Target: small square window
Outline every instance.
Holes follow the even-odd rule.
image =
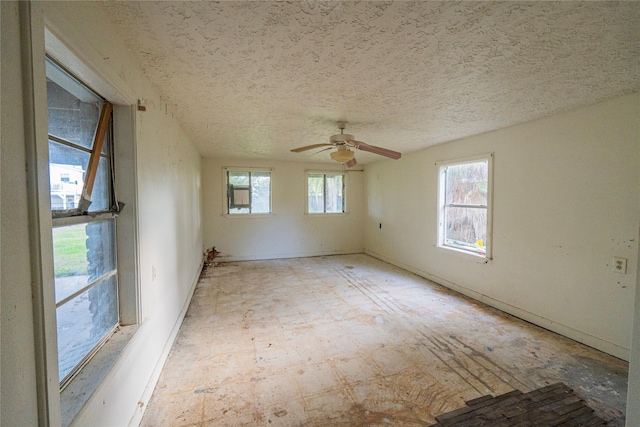
[[[271,171],[247,170],[226,170],[226,177],[227,199],[227,214],[271,214]]]
[[[340,173],[321,173],[309,172],[307,175],[307,212],[310,214],[324,214],[345,213],[345,183],[344,174]]]
[[[491,186],[492,160],[493,156],[490,154],[473,158],[456,160],[438,163],[439,169],[439,177],[438,246],[456,250],[491,259],[491,201],[492,195]]]

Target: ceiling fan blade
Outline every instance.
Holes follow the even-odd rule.
[[[363,142],[359,141],[352,140],[351,142],[355,148],[365,151],[384,156],[393,159],[398,159],[401,157],[401,153],[391,150],[367,144]]]
[[[355,157],[345,163],[348,168],[355,166],[357,163],[357,159],[356,161]]]
[[[326,146],[333,146],[333,144],[326,143],[323,143],[319,144],[315,144],[307,146],[297,148],[289,150],[292,152],[298,153],[312,149],[321,147]]]
[[[314,155],[325,151],[332,150],[334,147],[333,146],[331,147],[320,150],[315,153],[314,154]]]

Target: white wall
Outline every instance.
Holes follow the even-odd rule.
[[[27,185],[25,166],[24,125],[21,77],[24,73],[21,65],[20,46],[19,12],[17,3],[1,1],[1,102],[1,195],[1,287],[1,365],[0,370],[2,389],[0,405],[0,426],[20,425],[37,426],[36,388],[33,316],[31,298],[31,284],[28,218]]]
[[[629,355],[638,252],[638,229],[640,186],[639,139],[640,93],[516,126],[436,146],[406,155],[398,162],[386,161],[367,165],[365,175],[366,200],[368,211],[365,227],[365,251],[525,319],[627,360]],[[437,161],[479,154],[495,152],[494,173],[493,260],[485,264],[436,247]],[[612,272],[611,266],[614,255],[629,259],[627,275]]]
[[[626,418],[628,427],[635,427],[635,422],[640,419],[640,255],[637,261],[636,273],[637,279],[636,284],[635,307],[633,332],[629,372],[629,379],[627,399],[627,409]],[[640,165],[640,149],[638,153],[638,162]],[[640,197],[638,200],[638,211],[640,211]],[[640,140],[640,126],[637,133]],[[640,167],[636,171],[640,176]],[[637,121],[640,121],[640,117],[637,117]]]
[[[205,247],[215,246],[228,260],[266,259],[363,252],[362,228],[364,215],[363,186],[363,172],[349,170],[346,174],[346,195],[347,213],[343,215],[305,215],[306,193],[306,170],[322,171],[341,170],[339,164],[233,160],[219,159],[203,159],[203,195],[204,239]],[[272,167],[272,215],[258,218],[224,216],[224,186],[222,169],[224,167]]]
[[[92,65],[114,82],[123,83],[128,96],[145,101],[147,111],[136,114],[141,313],[143,323],[114,369],[75,421],[77,425],[124,425],[142,413],[137,402],[146,398],[194,286],[201,259],[203,227],[205,248],[215,245],[224,254],[237,259],[269,258],[367,251],[491,303],[513,313],[627,359],[628,355],[637,275],[640,166],[639,138],[640,95],[633,95],[537,121],[408,154],[398,161],[384,161],[367,166],[365,173],[349,173],[349,215],[314,219],[304,215],[304,170],[329,167],[315,164],[272,162],[244,162],[209,159],[201,161],[197,152],[119,39],[95,3],[44,3],[38,6],[80,55],[88,56]],[[1,426],[37,425],[34,329],[32,308],[30,236],[25,164],[23,100],[22,79],[28,78],[28,70],[22,69],[17,4],[3,1],[2,5],[1,243]],[[495,153],[494,261],[478,264],[435,248],[436,161],[490,151]],[[222,216],[222,166],[274,166],[274,215],[264,219],[230,219]],[[630,260],[627,276],[610,273],[611,257],[620,255]],[[639,349],[630,366],[638,372]]]
[[[109,21],[96,2],[43,2],[34,5],[33,25],[42,31],[45,20],[68,47],[96,73],[134,103],[140,98],[147,106],[146,112],[136,112],[135,119],[137,205],[128,203],[129,209],[136,206],[138,214],[140,316],[142,323],[117,362],[74,421],[75,425],[126,425],[132,420],[136,424],[148,398],[197,280],[202,260],[202,231],[200,189],[200,156],[172,115],[171,107],[162,102],[157,91],[149,82],[116,33],[109,30]],[[34,344],[31,283],[29,268],[31,253],[28,245],[30,233],[26,212],[34,207],[27,204],[24,137],[22,129],[26,126],[21,107],[25,96],[21,91],[21,78],[28,78],[29,73],[18,68],[20,57],[28,54],[20,50],[17,5],[2,1],[2,318],[2,400],[0,424],[4,426],[37,425],[35,370],[38,348]],[[44,37],[33,41],[36,50],[44,50]],[[43,77],[43,64],[33,64],[37,76]],[[53,277],[46,277],[44,286],[53,286]],[[49,342],[55,342],[55,337],[47,337]]]

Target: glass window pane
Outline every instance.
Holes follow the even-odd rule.
[[[89,162],[90,154],[86,152],[66,146],[50,140],[49,144],[50,166],[50,183],[51,205],[52,210],[65,210],[77,208],[82,193],[86,172],[86,168]],[[95,180],[91,197],[92,202],[88,210],[92,212],[108,210],[110,206],[110,187],[111,183],[110,176],[109,160],[101,156]]]
[[[109,153],[110,144],[111,136],[111,129],[107,129],[107,132],[105,133],[105,137],[103,142],[101,154],[105,156],[106,157],[108,157]]]
[[[446,184],[445,203],[450,204],[481,205],[487,205],[488,171],[488,161],[479,161],[470,163],[451,165],[447,167],[446,176]]]
[[[116,268],[116,262],[115,219],[94,221],[85,225],[87,238],[86,243],[87,251],[88,267],[87,271],[90,281],[96,280]]]
[[[469,250],[482,253],[486,251],[487,210],[483,208],[475,208],[445,207],[445,217],[444,244]]]
[[[270,172],[255,172],[251,174],[251,213],[271,213],[270,202]]]
[[[49,133],[76,144],[91,149],[103,102],[103,100],[93,93],[50,60],[48,58],[46,62],[47,82],[47,94]]]
[[[308,213],[324,213],[324,175],[308,175]]]
[[[115,269],[116,265],[114,219],[53,228],[53,242],[56,304],[89,284]]]
[[[116,264],[115,219],[93,221],[53,228],[52,233],[53,240],[54,272],[58,343],[58,360],[61,380],[68,376],[74,369],[113,329],[119,323]],[[52,210],[68,210],[77,208],[84,187],[91,151],[101,111],[105,104],[102,98],[47,58],[46,62],[48,121],[48,133],[71,144],[49,141],[50,194]],[[110,153],[112,149],[111,129],[109,127],[102,149],[102,156],[98,162],[89,211],[109,210],[112,200]]]
[[[60,379],[64,379],[83,358],[118,324],[117,283],[115,275],[105,280],[56,309],[57,323],[58,347]]]
[[[333,213],[338,213],[343,212],[343,175],[336,175],[334,176],[326,176],[326,212]]]
[[[49,140],[49,155],[50,163],[49,167],[50,177],[50,188],[51,206],[52,210],[66,210],[76,208],[83,189],[86,168],[89,160],[90,154],[86,152],[78,150]],[[69,203],[73,200],[73,204]]]
[[[91,197],[91,203],[88,209],[89,212],[108,210],[110,206],[110,188],[111,180],[110,182],[109,160],[101,156],[95,179]]]
[[[77,224],[77,225],[55,228],[53,230],[53,243],[56,303],[62,300],[88,284],[87,264],[88,265],[86,245],[87,238],[85,229],[87,224]]]
[[[249,173],[247,172],[228,172],[228,183],[235,186],[249,186]]]
[[[249,208],[248,207],[246,208],[231,208],[229,209],[229,213],[236,214],[247,214],[251,213]]]

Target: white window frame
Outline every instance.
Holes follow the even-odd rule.
[[[339,216],[347,213],[347,174],[341,171],[329,171],[307,170],[305,173],[305,214],[313,216],[322,216],[326,215],[333,216]],[[343,188],[343,195],[342,212],[326,212],[326,180],[327,176],[342,176]],[[309,191],[309,175],[324,175],[324,194],[323,196],[324,212],[309,212],[309,205],[308,201]]]
[[[229,218],[251,218],[268,217],[274,215],[273,202],[273,190],[274,168],[246,167],[224,166],[222,169],[222,196],[223,200],[222,207],[222,216]],[[228,172],[266,173],[270,173],[269,202],[269,206],[270,208],[268,213],[238,213],[229,211],[229,200],[227,191],[228,189]]]
[[[103,55],[88,45],[67,43],[66,31],[74,25],[53,8],[46,8],[39,2],[20,3],[22,24],[28,23],[21,46],[29,60],[26,69],[25,85],[28,94],[25,98],[25,121],[29,123],[25,141],[27,162],[30,238],[34,256],[31,264],[36,365],[38,415],[43,425],[68,425],[99,386],[111,368],[119,362],[119,356],[135,333],[143,317],[140,299],[136,170],[135,129],[135,99],[130,94],[134,93],[116,72],[104,66]],[[46,53],[58,59],[67,70],[101,94],[113,104],[113,117],[115,137],[118,141],[116,152],[116,181],[119,199],[126,202],[127,207],[118,217],[116,238],[119,264],[118,269],[118,293],[124,297],[119,300],[120,324],[124,325],[99,351],[100,357],[92,359],[82,369],[82,380],[71,381],[64,391],[60,391],[58,364],[52,233],[53,225],[50,200],[49,156],[45,57]],[[76,218],[68,218],[60,221],[74,222]]]
[[[439,248],[461,254],[468,255],[486,260],[492,260],[492,255],[493,243],[492,228],[493,222],[492,217],[493,195],[493,153],[479,155],[436,162],[438,177],[437,183],[438,187],[437,240],[436,246]],[[473,251],[463,247],[445,244],[445,188],[446,168],[450,166],[477,162],[486,161],[488,166],[487,177],[487,203],[486,207],[479,207],[486,209],[487,214],[485,252]],[[465,207],[479,208],[475,205],[463,206]]]
[[[56,303],[56,310],[71,303],[75,298],[100,284],[105,280],[115,277],[116,283],[117,321],[101,339],[74,367],[64,378],[59,374],[60,387],[62,391],[104,345],[120,325],[120,317],[118,287],[117,283],[118,277],[118,271],[117,260],[114,266],[110,271],[104,272],[98,277],[62,300]],[[108,208],[99,211],[95,211],[90,215],[85,215],[77,208],[58,211],[52,210],[52,225],[53,229],[65,227],[71,225],[97,223],[101,221],[111,221],[114,233],[112,242],[114,253],[118,251],[116,215],[113,210],[115,202],[115,180],[109,183]],[[111,113],[111,104],[106,101],[102,106],[103,111],[108,103],[109,115],[104,117],[105,123],[108,122],[105,141],[106,149],[97,154],[102,158],[107,160],[109,176],[115,178],[113,125],[113,117]],[[69,76],[88,91],[94,93],[97,98],[103,98],[73,74],[67,70],[52,57],[48,56],[49,60],[56,68]],[[73,150],[81,152],[91,152],[95,149],[93,145],[89,148],[77,146],[60,138],[49,136],[50,140],[55,140],[54,143],[66,146]],[[94,163],[94,168],[98,169],[98,164]],[[87,175],[92,173],[87,169]],[[88,168],[91,169],[90,162]],[[56,262],[54,257],[54,267]]]
[[[108,277],[115,276],[117,281],[117,311],[118,321],[115,327],[103,337],[71,372],[65,379],[61,378],[60,372],[56,370],[60,388],[59,401],[62,425],[68,425],[101,382],[99,382],[115,364],[115,355],[122,353],[126,344],[134,334],[141,320],[141,311],[139,295],[139,284],[136,205],[134,137],[133,108],[124,97],[114,96],[115,101],[122,103],[113,105],[109,142],[110,146],[109,155],[113,177],[111,196],[111,208],[93,212],[89,215],[79,215],[73,210],[69,212],[51,212],[52,218],[51,225],[52,229],[80,223],[86,224],[105,219],[111,219],[115,228],[114,241],[117,262],[116,269],[83,288],[82,293]],[[87,87],[86,79],[90,79],[104,88],[110,88],[100,77],[80,68],[81,60],[67,54],[54,36],[45,30],[47,41],[47,55],[57,62],[56,56],[64,57],[67,62],[60,65]],[[125,211],[113,212],[113,207],[116,202],[116,188],[123,189],[117,195],[127,201]],[[125,159],[128,165],[118,165],[116,159]],[[62,300],[56,304],[56,309],[63,304]],[[111,359],[110,363],[104,363],[105,358]],[[54,364],[52,357],[47,363]],[[118,138],[118,147],[113,143]],[[83,380],[76,381],[77,375]]]

